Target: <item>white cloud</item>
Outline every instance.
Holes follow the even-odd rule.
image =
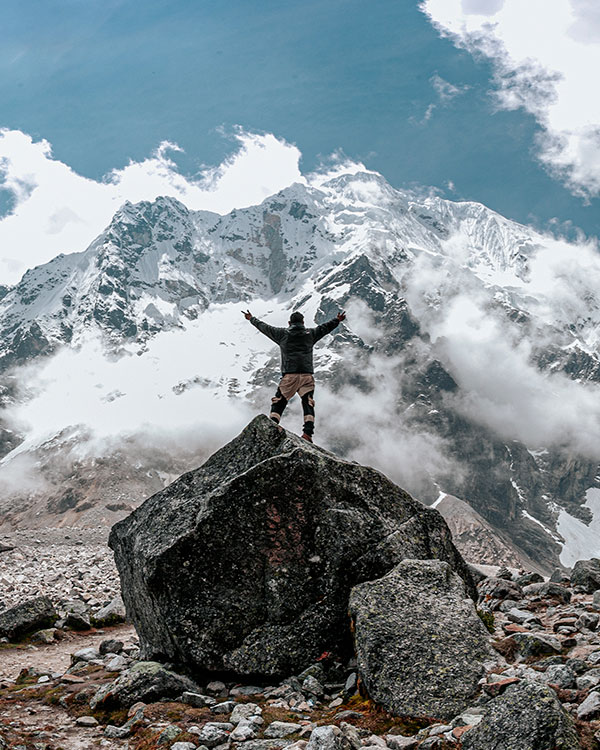
[[[431,84],[437,93],[441,101],[444,102],[449,101],[459,95],[466,92],[469,88],[469,86],[457,86],[447,81],[437,74],[434,74],[430,79]]]
[[[456,45],[465,48],[477,56],[483,55],[494,62],[496,95],[499,106],[506,109],[523,108],[534,115],[542,129],[537,141],[539,157],[551,173],[563,180],[575,194],[587,197],[600,195],[600,99],[596,94],[596,72],[600,67],[600,11],[596,0],[495,0],[423,0],[421,8],[441,33],[452,38]]]
[[[461,388],[460,396],[451,397],[452,406],[473,420],[489,427],[506,440],[518,439],[531,448],[554,445],[600,460],[600,385],[589,382],[576,382],[560,371],[541,371],[534,360],[537,347],[570,347],[570,341],[556,331],[573,326],[591,353],[598,350],[600,330],[600,256],[594,243],[577,245],[543,236],[522,277],[504,278],[508,291],[504,293],[486,287],[468,268],[469,241],[458,233],[444,244],[446,258],[434,258],[424,254],[417,259],[406,286],[409,305],[432,340],[434,350]],[[512,298],[519,309],[531,314],[530,325],[512,324],[498,298],[509,302]]]
[[[226,213],[233,209],[253,205],[294,182],[304,181],[298,166],[300,152],[296,147],[270,134],[260,135],[238,130],[234,136],[239,148],[219,166],[205,169],[197,179],[190,180],[179,173],[170,153],[179,150],[175,144],[163,142],[152,156],[140,162],[131,162],[123,169],[113,170],[101,181],[87,179],[53,157],[51,146],[46,140],[36,141],[22,131],[2,129],[0,133],[0,175],[3,179],[3,187],[12,194],[15,204],[11,212],[0,220],[0,283],[16,283],[28,268],[48,261],[60,253],[82,251],[108,224],[114,214],[125,201],[153,200],[161,194],[176,197],[190,208]]]

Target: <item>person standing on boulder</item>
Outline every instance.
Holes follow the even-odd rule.
[[[287,329],[274,327],[259,320],[246,310],[243,315],[262,333],[279,345],[281,353],[282,376],[271,406],[270,417],[277,425],[290,399],[298,392],[302,402],[304,421],[302,438],[310,442],[314,433],[315,406],[314,395],[315,383],[313,373],[313,347],[323,337],[334,330],[346,317],[344,312],[339,312],[335,318],[314,328],[305,328],[303,315],[299,312],[292,312]]]

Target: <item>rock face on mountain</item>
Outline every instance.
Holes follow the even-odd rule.
[[[442,560],[414,560],[406,559],[379,580],[365,582],[353,588],[350,600],[350,612],[354,621],[358,669],[369,696],[393,714],[412,717],[433,716],[448,719],[468,706],[479,690],[478,683],[484,673],[484,662],[497,657],[491,646],[491,638],[466,591],[464,581]]]
[[[347,657],[352,651],[348,612],[348,595],[355,584],[381,577],[405,558],[444,560],[474,592],[469,570],[453,545],[446,523],[436,511],[428,509],[373,469],[345,461],[277,428],[266,416],[256,417],[237,438],[213,455],[202,467],[185,475],[149,500],[111,530],[110,541],[120,574],[124,601],[138,632],[144,657],[186,664],[196,671],[230,672],[268,678],[295,673],[313,663],[325,650]]]

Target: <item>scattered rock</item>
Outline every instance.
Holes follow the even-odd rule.
[[[560,653],[562,647],[559,640],[547,634],[523,633],[515,633],[509,638],[515,643],[520,654],[525,658],[529,657],[542,656],[547,654]]]
[[[216,703],[211,706],[211,712],[217,714],[229,714],[232,712],[236,705],[235,701],[228,700],[220,703]]]
[[[539,573],[535,572],[530,572],[526,574],[521,576],[516,579],[516,583],[520,586],[523,587],[533,583],[539,583],[544,582],[544,578]]]
[[[576,676],[572,669],[565,665],[554,665],[549,667],[544,674],[545,680],[547,683],[556,685],[562,689],[570,689],[576,687]]]
[[[249,719],[241,719],[231,733],[229,740],[235,742],[242,741],[244,742],[256,738],[257,734],[257,725]]]
[[[26,601],[0,613],[0,636],[4,636],[13,641],[35,631],[51,627],[58,618],[57,614],[51,601],[45,596],[40,596]]]
[[[483,718],[477,726],[463,734],[461,738],[463,750],[503,750],[507,748],[523,750],[579,750],[580,746],[572,720],[562,707],[553,690],[544,685],[527,681],[511,686],[500,696],[491,700],[486,704]]]
[[[86,727],[94,727],[98,725],[98,721],[93,716],[89,715],[87,716],[80,716],[75,720],[76,725]]]
[[[161,732],[156,741],[158,745],[171,744],[182,731],[182,729],[178,726],[173,724],[168,726]]]
[[[423,506],[375,470],[345,461],[277,428],[265,415],[256,417],[237,438],[213,455],[202,467],[187,474],[151,498],[111,529],[110,541],[120,573],[125,601],[140,638],[143,659],[156,655],[200,669],[259,675],[266,678],[294,674],[312,664],[325,650],[349,657],[352,641],[347,624],[348,591],[356,582],[381,577],[403,558],[441,557],[472,586],[470,573],[452,543],[449,531],[439,512]]]
[[[416,737],[396,735],[386,735],[386,743],[391,750],[412,750],[417,747],[418,741]]]
[[[564,603],[568,603],[571,598],[571,593],[569,589],[559,584],[552,582],[547,582],[545,583],[535,583],[524,587],[523,594],[529,597],[537,597],[547,599],[556,599]]]
[[[83,615],[78,613],[68,613],[65,619],[65,625],[73,630],[82,631],[88,630],[92,627],[89,619],[87,615]]]
[[[316,727],[311,733],[306,750],[341,750],[342,746],[341,735],[341,731],[337,726],[329,725]]]
[[[515,582],[501,578],[495,577],[488,577],[478,584],[477,589],[481,599],[489,598],[501,600],[508,599],[514,599],[518,600],[522,598],[523,594],[522,588]]]
[[[48,645],[56,642],[56,635],[57,631],[56,628],[48,628],[35,632],[31,637],[31,641],[35,643],[39,643]]]
[[[87,662],[99,659],[100,655],[99,651],[93,647],[87,647],[77,651],[71,655],[71,664],[75,664],[81,661]]]
[[[104,655],[110,653],[115,654],[119,654],[122,652],[124,645],[121,641],[113,639],[104,639],[100,644],[98,649],[100,654]]]
[[[208,748],[213,748],[221,744],[228,742],[230,732],[234,729],[232,724],[226,723],[208,722],[200,729],[196,733],[201,744],[205,745]],[[191,727],[188,731],[192,732]]]
[[[577,716],[579,719],[587,721],[600,718],[600,693],[595,691],[590,693],[587,697],[579,706],[577,710]]]
[[[96,627],[105,627],[125,622],[126,618],[126,612],[124,603],[120,594],[117,594],[110,603],[96,612],[91,619],[92,624]]]
[[[264,733],[265,738],[278,738],[285,737],[298,732],[302,729],[302,725],[290,722],[274,721],[267,728]]]
[[[184,691],[181,698],[182,702],[197,708],[211,707],[216,704],[216,699],[210,696],[206,696],[202,694],[190,691]]]
[[[262,713],[262,709],[257,704],[251,703],[237,703],[234,708],[230,716],[230,722],[233,724],[237,724],[243,719],[248,719],[252,717],[260,716]]]
[[[348,699],[356,693],[358,686],[358,676],[356,672],[352,672],[348,677],[344,685],[343,692],[344,698]]]
[[[371,698],[394,714],[408,716],[431,716],[450,718],[463,709],[478,691],[478,682],[483,674],[483,661],[495,658],[490,645],[490,636],[477,614],[473,602],[468,598],[463,581],[453,572],[448,564],[438,560],[404,560],[383,578],[358,585],[351,591],[350,612],[355,622],[355,635],[359,672],[364,685]]]

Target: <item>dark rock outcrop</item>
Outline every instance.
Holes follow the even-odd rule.
[[[462,750],[506,750],[510,749],[521,750],[579,750],[580,746],[572,720],[560,704],[552,688],[535,683],[525,681],[508,687],[504,693],[487,704],[483,720],[474,728],[464,734],[462,740]]]
[[[222,671],[266,677],[294,674],[313,663],[326,650],[348,657],[352,648],[347,608],[350,589],[358,583],[382,577],[404,558],[442,559],[463,578],[471,594],[475,595],[470,573],[451,541],[450,533],[440,514],[420,504],[377,471],[341,459],[277,428],[266,416],[258,416],[236,438],[211,457],[202,467],[181,477],[112,528],[109,544],[114,549],[127,611],[138,631],[143,657],[187,664],[193,670]]]
[[[394,714],[415,717],[431,716],[442,719],[449,719],[465,708],[478,692],[478,682],[484,673],[483,661],[497,659],[492,649],[490,636],[467,595],[463,580],[452,571],[448,563],[437,560],[404,560],[383,578],[358,585],[351,592],[350,609],[355,625],[355,638],[359,673],[369,696]]]
[[[21,603],[5,611],[0,614],[0,636],[13,640],[18,639],[32,632],[52,626],[59,617],[51,601],[44,595]]]

